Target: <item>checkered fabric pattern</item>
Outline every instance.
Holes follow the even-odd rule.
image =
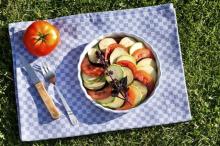
[[[23,46],[22,39],[23,32],[32,22],[23,22],[13,23],[9,25],[9,30],[13,56],[13,63],[15,83],[20,135],[22,141],[30,141],[55,138],[69,137],[117,130],[146,127],[156,125],[173,123],[187,121],[191,119],[191,115],[190,111],[182,61],[179,40],[175,11],[172,4],[166,4],[157,6],[134,9],[96,13],[81,14],[77,15],[63,17],[49,20],[50,22],[58,27],[61,33],[61,42],[55,50],[49,55],[45,57],[37,58],[30,55]],[[146,103],[126,114],[121,114],[111,113],[98,108],[87,99],[79,85],[79,81],[77,77],[77,66],[80,55],[86,44],[102,34],[121,31],[134,34],[143,38],[152,45],[154,50],[157,54],[160,62],[161,75],[158,87],[155,93]],[[52,120],[35,89],[28,78],[26,73],[22,68],[20,64],[19,55],[23,55],[32,65],[41,65],[42,62],[46,61],[56,70],[57,84],[79,121],[79,124],[74,126],[70,124],[63,107],[52,86],[47,85],[48,93],[53,96],[56,104],[59,108],[62,114],[61,118],[57,120]],[[42,74],[37,75],[43,80]]]

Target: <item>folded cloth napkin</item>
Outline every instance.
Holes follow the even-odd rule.
[[[19,121],[20,137],[22,141],[30,141],[65,137],[69,137],[118,130],[136,128],[187,121],[191,119],[191,115],[190,111],[182,61],[179,40],[175,11],[172,4],[166,4],[157,6],[133,9],[115,11],[92,13],[82,14],[69,16],[47,20],[59,28],[61,35],[61,42],[55,50],[49,55],[45,57],[36,58],[30,55],[26,50],[22,42],[22,36],[24,31],[32,22],[26,22],[10,23],[9,28],[13,58],[14,79],[15,83],[17,108]],[[105,111],[94,106],[85,96],[80,86],[77,76],[77,66],[80,55],[87,43],[99,36],[106,33],[121,31],[134,34],[143,38],[152,45],[154,50],[157,54],[160,62],[161,75],[158,87],[154,95],[147,102],[131,112],[124,114],[118,114]],[[19,55],[23,55],[31,64],[39,65],[46,60],[56,71],[57,79],[57,84],[62,90],[63,94],[79,121],[78,125],[71,125],[67,117],[64,109],[52,86],[48,86],[48,91],[53,97],[62,114],[61,118],[57,120],[52,120],[37,92],[30,83],[25,72],[20,65]],[[41,74],[37,75],[43,79]]]

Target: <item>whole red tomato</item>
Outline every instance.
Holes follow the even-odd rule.
[[[55,49],[60,40],[60,34],[58,30],[55,26],[51,24],[46,21],[39,20],[32,23],[27,29],[24,34],[23,39],[24,44],[27,49],[32,55],[37,56],[44,56],[48,54],[53,50]]]

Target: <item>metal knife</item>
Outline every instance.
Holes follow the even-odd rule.
[[[38,92],[46,107],[50,114],[53,119],[58,119],[60,116],[59,110],[58,109],[54,103],[52,99],[47,92],[44,85],[37,76],[34,70],[31,66],[23,56],[19,55],[21,60],[22,65],[24,65],[24,67],[28,75]]]

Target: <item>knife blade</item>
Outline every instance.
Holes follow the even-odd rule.
[[[30,78],[32,83],[35,87],[37,89],[38,93],[43,101],[52,118],[54,119],[58,119],[60,116],[59,110],[58,109],[54,103],[52,99],[47,92],[43,83],[38,77],[35,72],[31,65],[28,62],[23,56],[19,55],[20,56],[20,60],[27,73],[29,78]]]
[[[31,66],[23,56],[20,56],[21,63],[23,64],[26,71],[29,77],[34,85],[40,82],[40,80],[37,76],[34,70]]]

